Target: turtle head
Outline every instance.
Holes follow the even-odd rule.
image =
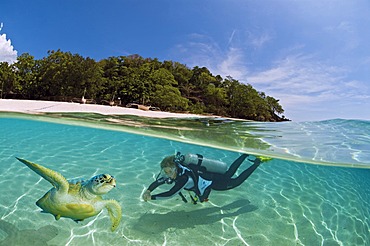
[[[112,176],[108,174],[102,174],[92,177],[89,181],[89,186],[88,184],[91,193],[98,195],[102,195],[107,193],[116,186],[116,179]]]

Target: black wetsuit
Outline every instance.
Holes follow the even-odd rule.
[[[153,195],[151,196],[151,200],[164,199],[180,193],[182,189],[194,191],[197,196],[199,197],[201,202],[208,198],[208,196],[211,190],[212,189],[220,191],[224,190],[228,190],[236,187],[243,183],[255,170],[260,164],[260,159],[254,159],[254,164],[244,171],[238,176],[232,179],[232,177],[235,173],[242,163],[248,156],[247,154],[243,154],[237,159],[233,163],[229,168],[224,174],[205,172],[188,168],[181,165],[177,165],[177,175],[175,179],[170,181],[175,183],[173,187],[169,191]],[[168,180],[162,178],[153,182],[148,188],[151,192],[159,186],[165,183],[168,183]]]

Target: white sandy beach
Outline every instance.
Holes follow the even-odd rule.
[[[60,113],[64,112],[81,113],[96,113],[106,115],[133,115],[146,117],[161,118],[174,118],[205,117],[205,116],[192,114],[174,113],[159,111],[145,111],[137,109],[114,106],[110,106],[93,104],[84,104],[68,102],[45,101],[29,100],[22,100],[4,99],[0,99],[0,112],[14,112],[34,114],[45,113]]]

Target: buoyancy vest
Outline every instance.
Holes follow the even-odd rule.
[[[205,179],[201,177],[199,172],[188,167],[185,167],[180,164],[178,165],[181,171],[179,174],[181,176],[186,174],[189,178],[183,189],[189,191],[189,194],[193,204],[197,204],[198,199],[201,202],[206,201],[210,192],[211,188],[212,181],[210,180]],[[180,192],[179,194],[184,202],[188,202],[184,195]],[[194,192],[195,196],[193,197],[190,192]]]

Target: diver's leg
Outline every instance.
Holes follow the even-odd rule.
[[[230,179],[230,180],[227,185],[227,189],[231,189],[236,187],[242,184],[257,168],[260,164],[261,163],[260,159],[256,158],[253,162],[254,162],[254,164],[240,174],[238,177]]]
[[[235,173],[242,163],[248,156],[248,154],[243,154],[235,160],[231,165],[225,174],[224,173],[225,178],[230,179]]]

